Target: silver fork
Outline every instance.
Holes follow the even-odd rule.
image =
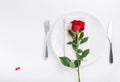
[[[44,49],[44,58],[47,59],[48,57],[48,47],[47,38],[50,27],[50,21],[48,20],[47,19],[44,23],[45,36],[45,40]]]
[[[113,61],[113,55],[112,42],[112,22],[111,20],[108,26],[107,33],[107,38],[109,42],[110,47],[109,54],[109,63],[111,63],[112,65]]]

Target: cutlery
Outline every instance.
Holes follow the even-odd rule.
[[[112,65],[113,61],[113,55],[112,42],[112,22],[111,20],[108,26],[107,33],[107,38],[109,42],[110,47],[109,50],[109,63],[111,63]]]
[[[48,57],[48,47],[47,38],[50,27],[50,21],[48,20],[47,19],[44,23],[45,36],[45,41],[44,48],[45,46],[44,51],[44,58],[47,59]]]

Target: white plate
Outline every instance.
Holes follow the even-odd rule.
[[[101,58],[101,56],[107,54],[105,53],[106,47],[105,47],[107,44],[106,45],[107,41],[104,31],[103,26],[99,20],[95,17],[92,15],[88,13],[82,12],[74,12],[72,13],[71,13],[61,17],[59,20],[57,20],[53,26],[53,29],[51,31],[51,45],[54,52],[57,57],[65,56],[64,55],[64,31],[65,25],[64,27],[65,23],[64,25],[64,19],[67,17],[65,16],[70,17],[78,17],[87,16],[89,18],[89,22],[90,28],[88,25],[89,29],[87,31],[88,33],[87,34],[89,38],[89,42],[87,44],[89,45],[86,47],[90,49],[90,54],[86,57],[85,61],[82,62],[82,66],[88,65],[92,63]],[[70,56],[68,55],[67,55],[68,57]]]

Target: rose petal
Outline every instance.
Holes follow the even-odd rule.
[[[15,70],[16,71],[20,70],[21,68],[20,67],[16,67]]]
[[[70,23],[72,23],[72,29],[71,27],[72,31],[77,32],[75,31],[79,31],[79,32],[84,30],[85,24],[83,21],[79,20],[74,20]]]

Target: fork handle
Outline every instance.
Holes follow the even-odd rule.
[[[47,40],[47,36],[45,37],[44,48],[44,58],[47,59],[48,57],[48,49]]]
[[[110,48],[109,57],[109,61],[112,65],[113,61],[113,52],[112,47],[112,43],[110,41]]]
[[[45,47],[46,45],[45,54],[45,58],[48,58],[48,50],[47,41],[46,43]]]

